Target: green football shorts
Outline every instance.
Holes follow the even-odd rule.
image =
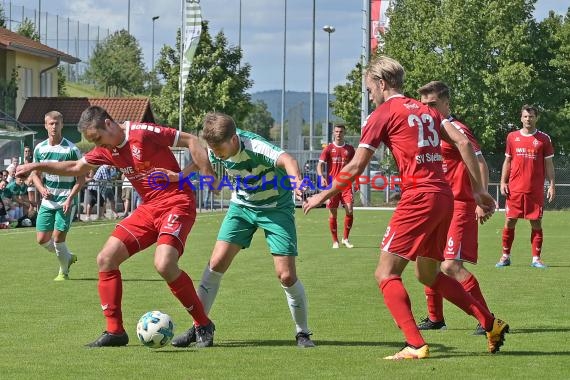
[[[72,216],[70,211],[65,215],[62,208],[52,209],[42,206],[41,205],[37,215],[36,224],[36,230],[38,231],[45,232],[57,230],[58,231],[66,232],[70,230]]]
[[[278,255],[297,256],[297,238],[294,214],[295,210],[293,206],[279,209],[274,208],[264,209],[254,209],[241,206],[231,202],[229,208],[221,226],[218,235],[217,240],[223,241],[239,245],[245,248],[249,247],[254,234],[259,227],[264,230],[266,241],[269,247],[271,254]]]

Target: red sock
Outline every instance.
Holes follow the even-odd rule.
[[[344,239],[348,239],[353,222],[353,215],[345,215],[344,222],[344,234],[343,232]]]
[[[428,318],[433,322],[438,322],[444,320],[443,313],[443,297],[437,292],[431,288],[425,285],[424,290],[426,297],[428,312]]]
[[[468,293],[465,290],[458,281],[440,272],[431,286],[434,290],[438,291],[443,297],[457,306],[468,314],[474,316],[479,322],[485,330],[489,331],[492,329],[494,318],[490,312],[485,308]]]
[[[113,334],[121,334],[125,331],[123,325],[121,305],[122,297],[122,284],[121,273],[118,269],[106,272],[99,272],[98,290],[101,304],[106,321],[107,326],[106,331]]]
[[[514,228],[510,228],[504,227],[502,236],[503,250],[503,254],[508,255],[510,255],[512,245],[515,235],[515,230]]]
[[[407,343],[415,347],[419,347],[424,346],[425,342],[416,325],[416,323],[411,310],[411,303],[407,292],[402,283],[401,276],[392,276],[383,280],[379,285],[380,289],[383,294],[385,303],[399,328],[401,329],[404,334]]]
[[[531,233],[532,257],[536,257],[534,256],[540,257],[541,253],[542,246],[543,240],[543,232],[542,228],[537,230],[533,229],[532,228]]]
[[[197,325],[206,326],[210,321],[205,312],[202,304],[196,292],[191,278],[183,271],[182,271],[179,277],[172,282],[168,284],[173,294],[182,304],[192,316]]]
[[[468,278],[464,280],[461,284],[465,290],[474,298],[478,301],[480,305],[484,307],[487,311],[491,312],[490,311],[482,293],[477,279],[472,273]]]
[[[335,218],[329,217],[329,227],[333,240],[333,242],[338,242],[337,229],[337,218]]]

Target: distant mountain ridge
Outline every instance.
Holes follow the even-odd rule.
[[[306,92],[286,91],[285,98],[285,119],[287,119],[287,114],[291,109],[302,106],[302,116],[306,124],[310,122],[310,92]],[[267,104],[268,110],[277,123],[281,123],[281,102],[282,90],[269,90],[250,94],[253,102],[260,100]],[[315,124],[322,124],[326,122],[326,93],[321,93],[315,92],[314,101],[314,119]],[[331,102],[335,99],[332,93],[329,98]],[[335,119],[331,111],[330,117],[331,121]]]

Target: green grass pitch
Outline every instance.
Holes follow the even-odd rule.
[[[550,266],[545,270],[531,268],[529,224],[519,220],[510,268],[495,269],[494,265],[499,258],[504,214],[499,213],[480,229],[480,264],[470,268],[476,274],[492,311],[512,326],[500,354],[487,354],[485,337],[471,335],[477,322],[449,303],[444,304],[448,331],[424,333],[433,354],[428,360],[392,362],[381,359],[402,347],[403,339],[384,304],[373,275],[378,259],[378,246],[391,212],[356,210],[351,240],[356,248],[332,250],[325,209],[318,209],[305,216],[297,209],[299,243],[298,274],[305,286],[309,303],[309,317],[316,349],[298,349],[294,342],[294,327],[261,232],[257,233],[251,248],[240,252],[224,279],[211,315],[217,326],[215,348],[199,350],[194,348],[150,350],[138,343],[135,332],[137,319],[147,311],[157,309],[172,315],[178,334],[188,328],[192,321],[152,267],[152,249],[139,253],[121,266],[124,283],[123,304],[124,322],[131,339],[129,346],[120,348],[88,349],[82,346],[99,336],[105,327],[97,293],[97,270],[95,256],[113,228],[113,223],[75,223],[68,237],[68,245],[80,260],[71,268],[70,281],[59,283],[53,281],[58,269],[56,257],[36,245],[34,229],[0,230],[1,279],[0,296],[0,379],[135,379],[150,378],[173,379],[368,379],[567,379],[570,372],[570,262],[569,247],[570,216],[568,212],[546,212],[544,219],[544,262]],[[180,263],[197,285],[210,254],[223,214],[206,213],[198,216]],[[415,319],[424,318],[426,311],[423,288],[414,278],[413,268],[409,267],[403,277],[411,298]]]

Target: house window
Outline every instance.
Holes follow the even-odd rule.
[[[23,68],[23,76],[22,81],[23,79],[24,98],[32,97],[33,95],[33,74],[32,69],[28,68]]]
[[[46,72],[41,75],[41,87],[40,96],[43,97],[48,97],[52,96],[52,90],[53,80],[52,82],[53,74],[50,72]]]

